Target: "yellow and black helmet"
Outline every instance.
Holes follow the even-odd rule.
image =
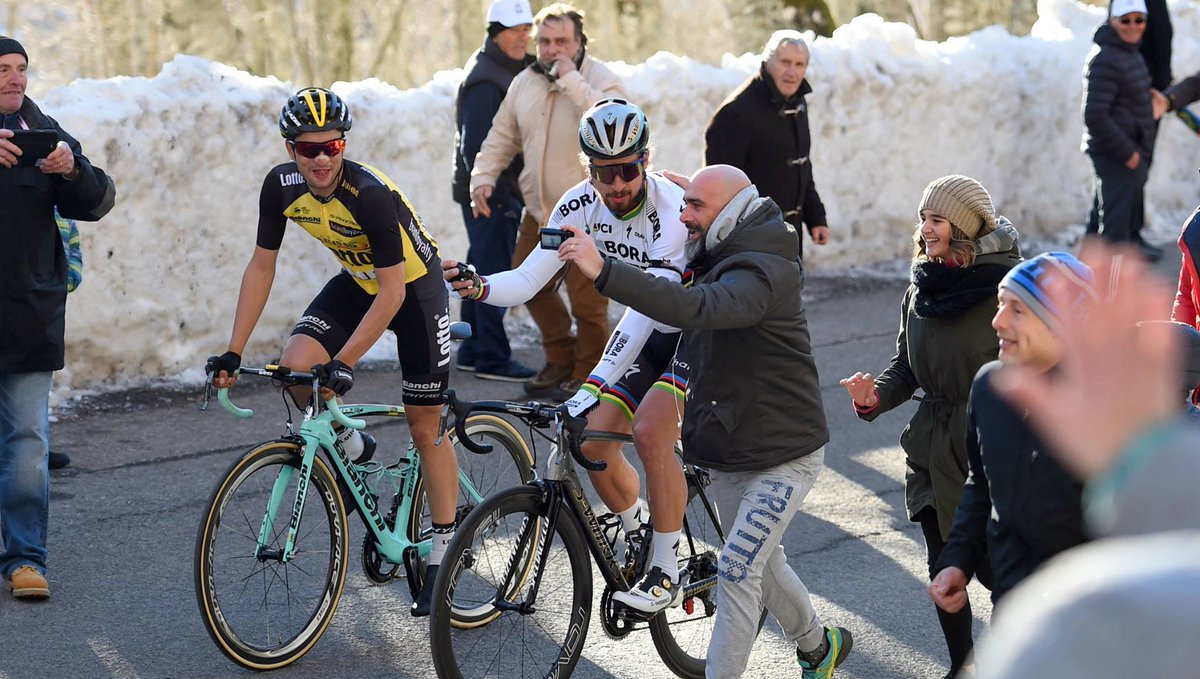
[[[328,89],[316,87],[306,87],[290,96],[280,113],[279,124],[281,135],[286,139],[291,140],[306,132],[316,132],[333,130],[348,131],[352,125],[352,118],[348,105],[337,95]]]

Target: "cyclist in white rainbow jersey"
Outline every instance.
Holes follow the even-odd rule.
[[[679,602],[679,574],[676,554],[687,497],[683,472],[673,452],[679,433],[689,369],[677,328],[662,325],[635,311],[627,310],[610,338],[601,360],[567,405],[572,414],[588,413],[588,429],[631,433],[646,472],[648,502],[653,521],[652,555],[644,579],[628,592],[616,593],[617,601],[649,614]],[[681,282],[687,232],[679,217],[683,204],[683,190],[659,173],[648,170],[650,128],[642,110],[622,99],[605,99],[597,103],[581,117],[579,139],[590,177],[567,191],[553,209],[547,227],[576,226],[588,231],[602,253],[668,279]],[[444,276],[461,297],[508,308],[525,302],[558,275],[563,266],[555,249],[535,249],[516,269],[485,276],[474,274],[451,258],[443,261]],[[636,470],[622,456],[619,443],[591,441],[584,445],[585,454],[607,463],[607,470],[589,473],[593,484],[604,503],[619,516],[626,533],[642,524],[638,500],[640,483]]]

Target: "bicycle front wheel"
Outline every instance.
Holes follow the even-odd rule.
[[[527,483],[535,477],[533,455],[523,438],[507,420],[490,414],[476,414],[469,417],[464,426],[467,435],[477,443],[493,446],[491,453],[484,455],[473,453],[455,439],[454,444],[459,471],[458,496],[456,506],[456,523],[461,524],[467,515],[486,498],[500,491]],[[428,508],[424,478],[418,480],[407,535],[411,541],[418,542],[431,538],[432,518]],[[478,605],[468,608],[455,608],[455,625],[465,627],[484,625],[498,614],[490,605]]]
[[[485,501],[463,521],[450,545],[435,583],[429,631],[435,668],[441,679],[569,676],[578,662],[590,620],[592,585],[590,556],[578,527],[565,512],[559,516],[552,533],[547,534],[549,508],[539,487],[525,486],[503,491]],[[486,608],[495,612],[489,625],[461,629],[454,620],[455,610]]]
[[[302,446],[295,441],[279,440],[258,445],[236,461],[216,487],[197,535],[194,562],[195,590],[205,628],[220,650],[237,664],[256,670],[271,670],[289,665],[310,650],[329,625],[342,595],[348,563],[348,527],[345,509],[332,472],[320,455],[314,459],[292,558],[282,559],[301,475]]]

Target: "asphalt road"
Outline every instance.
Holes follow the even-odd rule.
[[[31,605],[0,594],[0,679],[55,677],[232,677],[253,675],[224,658],[203,629],[193,590],[193,552],[197,526],[215,482],[232,460],[252,444],[281,434],[284,414],[277,390],[244,384],[235,391],[239,401],[257,409],[257,417],[241,422],[215,408],[200,413],[197,392],[149,390],[111,394],[76,406],[51,427],[54,447],[72,453],[72,466],[51,474],[50,601]],[[823,474],[784,540],[790,562],[811,589],[816,607],[827,622],[852,629],[855,649],[837,676],[845,679],[942,677],[947,670],[945,647],[925,589],[926,569],[919,527],[907,521],[903,507],[903,454],[895,443],[914,406],[906,405],[869,424],[857,421],[837,380],[859,369],[879,371],[893,353],[903,282],[816,277],[805,294],[832,437]],[[408,616],[409,594],[403,581],[373,587],[359,569],[357,557],[363,529],[354,519],[350,550],[354,558],[341,607],[321,641],[293,666],[272,673],[279,677],[432,677],[425,621]],[[576,677],[650,678],[671,676],[657,660],[648,632],[636,632],[620,642],[605,638],[594,615]],[[798,677],[793,651],[771,621],[756,645],[747,677]],[[385,402],[398,397],[400,375],[386,367],[358,371],[353,397],[358,402]],[[482,381],[456,372],[453,385],[468,398],[518,397],[520,386]],[[977,639],[991,615],[985,591],[973,584]],[[379,457],[400,453],[386,443],[403,437],[386,431]],[[522,348],[518,357],[539,366],[539,351]]]

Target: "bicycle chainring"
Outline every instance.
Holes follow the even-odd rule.
[[[625,613],[629,610],[624,606],[613,599],[614,590],[606,586],[603,591],[600,602],[600,622],[605,635],[614,640],[624,638],[637,628],[634,621],[626,618]]]
[[[379,551],[378,546],[372,534],[368,531],[363,540],[362,557],[362,564],[364,573],[373,584],[385,584],[398,577],[405,577],[400,565],[387,561]],[[388,514],[385,518],[385,523],[389,530],[394,529],[400,498],[398,493],[393,498],[392,506]]]

